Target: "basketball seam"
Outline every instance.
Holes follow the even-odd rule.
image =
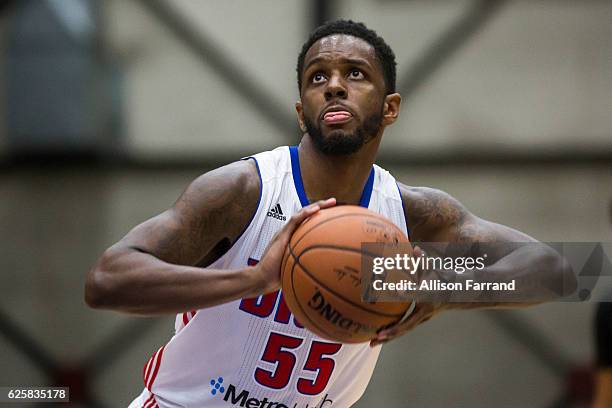
[[[344,250],[351,252],[355,252],[366,255],[373,258],[381,256],[377,254],[370,252],[361,250],[363,249],[346,246],[337,245],[329,244],[315,244],[302,249],[300,256],[302,256],[304,252],[309,251],[307,250],[326,248]],[[384,244],[391,244],[389,243],[381,243]],[[371,243],[376,244],[375,241]],[[290,252],[292,249],[290,246]]]
[[[320,332],[326,334],[331,340],[334,336],[329,333],[318,325],[308,314],[305,310],[296,294],[295,286],[294,281],[294,272],[293,274],[295,268],[298,264],[294,255],[290,249],[290,253],[294,260],[294,262],[290,273],[292,294],[295,301],[298,306],[302,312],[304,317],[309,320],[312,325],[317,328]]]
[[[344,249],[353,252],[362,252],[351,248],[342,247],[324,246],[321,245],[308,247],[300,253],[300,257],[296,257],[290,245],[288,246],[290,253],[293,257],[295,262],[294,266],[295,268],[295,264],[299,264],[300,266],[309,277],[318,284],[323,287],[331,293],[347,303],[366,312],[380,316],[387,317],[402,317],[405,312],[398,314],[391,314],[374,311],[352,301],[346,298],[342,295],[331,289],[314,276],[305,266],[301,263],[299,258],[309,249],[325,247],[335,249]]]
[[[342,214],[332,217],[317,224],[303,233],[301,237],[295,242],[294,246],[297,246],[302,239],[310,232],[320,226],[326,223],[339,218],[351,216],[361,216],[374,219],[380,220],[381,218],[386,221],[389,221],[384,216],[376,214],[370,214],[364,213],[355,212],[349,213]],[[402,231],[396,225],[392,223],[388,223],[404,235]]]

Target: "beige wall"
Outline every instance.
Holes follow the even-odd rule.
[[[612,150],[612,118],[608,113],[612,100],[612,25],[612,2],[599,0],[573,1],[510,1],[415,94],[405,99],[400,121],[386,133],[383,151],[411,154],[438,152],[495,151],[510,154],[514,151],[535,153]],[[198,59],[136,1],[108,0],[103,6],[110,55],[125,73],[123,96],[128,153],[142,157],[195,158],[260,150],[297,141],[298,134],[281,134],[212,71]],[[235,64],[277,98],[284,114],[293,118],[293,105],[298,96],[295,83],[295,59],[309,27],[308,3],[304,1],[281,2],[270,0],[255,3],[241,0],[214,3],[180,0],[171,3],[188,24],[217,43]],[[472,2],[466,1],[395,1],[345,0],[337,2],[336,15],[364,21],[386,38],[396,52],[400,79],[439,34],[462,15]],[[5,22],[0,22],[0,48],[6,39]],[[5,149],[6,138],[0,121],[0,152]]]
[[[612,2],[578,1],[510,1],[415,94],[405,101],[400,121],[386,133],[383,151],[425,152],[490,150],[506,152],[612,151],[612,118],[608,113],[612,100],[612,42]],[[138,155],[210,155],[216,152],[258,150],[297,140],[293,135],[281,135],[213,73],[134,2],[112,1],[107,4],[112,48],[125,57],[128,135],[130,145]],[[296,94],[294,61],[306,32],[303,2],[259,2],[233,1],[214,4],[181,0],[173,4],[198,30],[218,42],[234,61],[285,105],[285,114],[292,115]],[[398,78],[402,78],[412,64],[440,33],[461,15],[471,3],[467,1],[385,1],[353,0],[339,2],[338,14],[367,22],[389,41],[397,54]]]

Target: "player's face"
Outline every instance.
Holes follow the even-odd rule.
[[[347,35],[332,35],[323,38],[314,43],[305,55],[301,94],[301,101],[296,104],[301,128],[308,132],[315,144],[323,153],[335,155],[350,154],[359,150],[363,145],[377,136],[383,123],[383,113],[385,106],[385,85],[382,70],[373,47],[362,39]]]

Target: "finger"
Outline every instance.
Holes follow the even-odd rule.
[[[329,208],[336,205],[336,199],[332,197],[332,198],[327,199],[325,200],[321,200],[315,203],[316,204],[322,209]]]
[[[380,344],[383,344],[398,337],[431,319],[433,316],[431,304],[426,303],[417,306],[410,317],[405,322],[399,323],[381,330],[374,339],[371,340],[370,345],[373,347]]]
[[[370,344],[371,348],[377,345],[386,343],[396,337],[408,330],[410,326],[407,324],[410,322],[415,326],[419,324],[421,317],[418,312],[420,311],[415,308],[415,309],[407,320],[385,328],[379,331],[374,339],[371,340]]]
[[[413,253],[414,257],[420,257],[424,255],[424,251],[417,245],[416,245],[413,250]]]
[[[298,227],[304,220],[317,212],[322,208],[327,208],[336,204],[335,198],[330,198],[330,199],[318,201],[305,207],[297,213],[292,216],[282,229],[276,232],[271,241],[280,240],[285,245]]]
[[[290,228],[295,229],[302,222],[307,218],[317,212],[321,209],[328,208],[336,204],[336,198],[331,198],[326,200],[321,200],[307,206],[293,216],[292,216],[288,225],[291,224]]]
[[[310,204],[303,209],[306,209],[310,207],[317,206],[321,208],[327,208],[332,206],[336,204],[336,199],[333,197],[323,200],[319,200],[315,202]]]
[[[378,345],[386,343],[388,340],[389,342],[389,337],[385,336],[381,336],[380,333],[375,338],[371,339],[370,344],[371,347],[374,347]]]
[[[370,345],[373,347],[377,345],[382,344],[390,340],[396,336],[395,328],[393,327],[389,327],[389,328],[382,330],[370,341]]]
[[[292,216],[287,224],[285,225],[284,230],[288,230],[292,231],[296,229],[304,220],[318,211],[319,211],[320,207],[316,204],[312,204],[304,208]]]
[[[386,343],[389,340],[381,340],[375,339],[370,341],[370,347],[375,347],[382,344]]]
[[[400,334],[410,330],[417,326],[425,319],[427,311],[424,307],[420,307],[414,310],[413,314],[405,321],[401,323],[382,330],[378,334],[377,339],[390,339],[395,337]]]
[[[289,223],[287,223],[286,228],[292,230],[296,229],[305,219],[311,216],[320,210],[319,204],[313,204],[303,208],[297,213],[292,216]]]

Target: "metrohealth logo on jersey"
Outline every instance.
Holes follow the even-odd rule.
[[[250,396],[250,391],[243,389],[238,392],[236,388],[233,384],[229,384],[226,390],[223,384],[223,377],[210,379],[211,390],[211,394],[215,396],[225,393],[222,400],[233,406],[237,405],[241,407],[252,408],[325,408],[333,406],[333,401],[327,398],[329,394],[326,394],[322,401],[316,405],[299,405],[295,402],[292,406],[285,403],[276,401],[272,401],[267,397],[259,399]]]
[[[276,206],[272,207],[267,213],[267,217],[270,217],[275,218],[282,221],[286,221],[286,216],[284,216],[283,212],[279,203],[277,203]]]

